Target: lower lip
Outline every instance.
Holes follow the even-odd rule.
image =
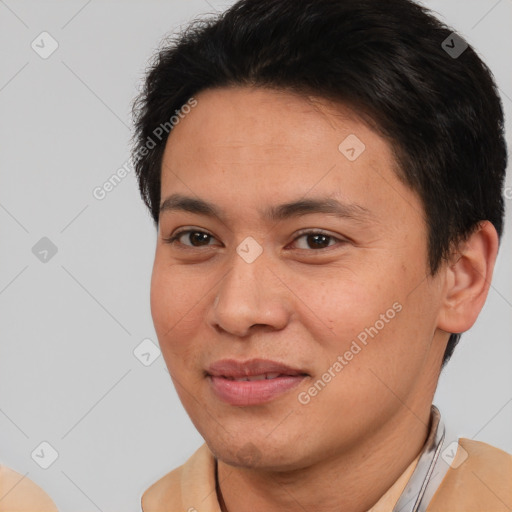
[[[297,386],[302,382],[306,375],[299,375],[295,376],[285,376],[268,379],[253,381],[242,381],[230,380],[224,377],[210,376],[208,377],[212,386],[212,388],[217,397],[231,405],[242,406],[256,405],[268,402],[289,390]]]

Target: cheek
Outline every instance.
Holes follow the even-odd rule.
[[[429,344],[431,335],[435,329],[435,309],[428,304],[430,296],[424,273],[397,263],[386,265],[383,260],[379,266],[364,265],[365,271],[349,272],[330,271],[330,277],[319,280],[303,278],[294,286],[297,296],[303,299],[301,321],[312,334],[324,354],[325,359],[332,364],[338,356],[347,353],[351,368],[369,367],[373,368],[392,367],[405,360],[414,366],[421,363]]]
[[[187,311],[191,309],[188,298],[192,295],[189,287],[184,287],[179,271],[176,267],[169,266],[165,265],[157,255],[152,272],[150,298],[151,312],[156,332],[161,346],[164,351],[171,342],[186,324]]]
[[[390,317],[394,318],[396,312],[392,305],[397,302],[398,296],[390,287],[386,287],[381,279],[372,279],[372,276],[331,270],[330,278],[322,280],[303,278],[297,283],[297,276],[294,280],[297,284],[294,287],[302,305],[302,321],[309,323],[308,329],[316,334],[317,342],[322,340],[333,349],[342,349],[367,328],[373,326],[375,322],[380,321],[380,315],[388,313],[386,320]]]
[[[177,326],[187,316],[187,312],[193,313],[193,306],[198,301],[196,288],[200,287],[200,280],[188,277],[186,273],[181,270],[179,266],[166,263],[163,257],[159,255],[159,251],[157,249],[151,280],[151,291],[150,295],[151,311],[157,332],[165,333]]]
[[[178,265],[170,265],[157,253],[152,273],[150,295],[151,312],[155,329],[163,355],[169,369],[173,368],[175,372],[182,373],[182,368],[191,368],[198,359],[198,353],[201,348],[191,343],[197,336],[198,326],[204,323],[205,311],[205,305],[209,299],[208,290],[212,289],[213,283],[208,283],[208,275],[201,276],[193,267],[182,267]]]
[[[163,271],[162,266],[158,261],[158,256],[154,264],[151,278],[150,297],[150,304],[152,317],[156,332],[161,343],[163,334],[169,329],[172,324],[172,314],[175,305],[172,299],[173,295],[171,291],[174,286],[169,274]]]

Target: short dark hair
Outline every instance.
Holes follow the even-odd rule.
[[[241,0],[220,15],[194,20],[178,35],[165,42],[151,64],[142,91],[133,104],[135,126],[133,159],[142,197],[157,225],[159,216],[162,158],[167,138],[173,124],[168,121],[194,95],[205,89],[230,86],[253,86],[285,90],[332,100],[349,107],[390,142],[396,159],[398,177],[419,195],[424,206],[428,233],[428,253],[430,272],[435,273],[454,245],[468,237],[482,220],[490,220],[501,237],[503,227],[504,201],[502,194],[507,160],[502,105],[492,73],[468,44],[426,9],[410,0]],[[443,359],[443,366],[451,356],[461,334],[451,334]]]

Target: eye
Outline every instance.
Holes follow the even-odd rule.
[[[332,245],[330,242],[338,241],[344,244],[345,240],[335,237],[331,235],[320,230],[309,230],[301,233],[295,238],[294,243],[301,239],[304,239],[305,243],[303,247],[298,248],[302,250],[315,249],[316,251],[327,248]]]
[[[209,241],[215,237],[203,231],[194,229],[186,229],[177,232],[172,236],[168,238],[164,238],[164,242],[169,244],[173,244],[177,241],[182,245],[190,247],[199,247],[208,246]],[[191,242],[191,245],[184,243],[180,240],[182,238]]]

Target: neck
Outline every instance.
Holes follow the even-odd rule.
[[[293,512],[307,510],[322,512],[364,512],[370,509],[387,491],[422,450],[429,431],[430,421],[430,405],[418,414],[404,407],[385,425],[359,445],[315,464],[289,472],[267,471],[250,468],[233,467],[217,460],[218,482],[217,492],[222,512]]]

